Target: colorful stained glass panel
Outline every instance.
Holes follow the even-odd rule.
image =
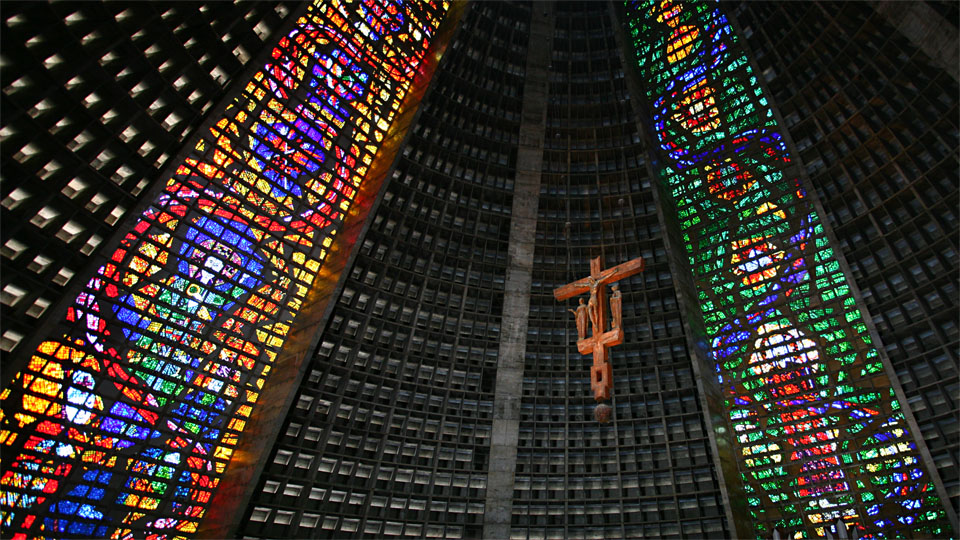
[[[0,496],[3,534],[14,537],[184,538],[196,531],[271,372],[272,364],[393,119],[408,92],[449,3],[366,0],[346,3],[333,0],[309,5],[290,32],[273,48],[271,57],[201,137],[162,190],[78,294],[58,335],[49,335],[3,393],[2,425],[3,465]]]
[[[660,155],[660,175],[674,201],[697,292],[736,450],[740,477],[758,539],[770,537],[776,529],[782,537],[838,536],[838,520],[864,538],[950,534],[942,505],[920,459],[916,444],[813,204],[767,100],[729,22],[716,3],[648,0],[627,2],[630,31]]]

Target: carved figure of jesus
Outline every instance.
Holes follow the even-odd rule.
[[[622,296],[617,284],[612,284],[612,294],[610,300],[610,306],[612,318],[612,328],[616,329],[621,327],[622,319]]]
[[[597,292],[598,282],[594,279],[590,277],[590,295],[587,306],[592,328],[593,335],[596,336],[600,334],[599,328],[600,322],[600,312],[597,297]]]
[[[585,339],[586,337],[588,318],[588,308],[584,303],[583,298],[579,298],[579,306],[574,310],[567,310],[575,315],[578,334],[578,339]]]
[[[591,274],[588,276],[557,288],[552,292],[558,301],[589,293],[588,303],[585,307],[582,298],[576,311],[571,310],[576,316],[580,338],[577,342],[577,351],[584,355],[593,354],[593,364],[590,369],[591,389],[597,402],[602,402],[610,399],[613,387],[612,365],[608,360],[608,349],[623,342],[624,336],[622,325],[622,299],[617,287],[613,287],[614,295],[610,302],[610,308],[615,321],[612,329],[606,329],[607,306],[606,289],[601,287],[641,272],[645,263],[640,257],[608,269],[602,269],[601,256],[590,260]],[[601,404],[596,411],[596,418],[601,422],[607,421],[611,415],[611,410],[608,405]],[[592,325],[593,335],[586,337],[586,322],[588,318]]]

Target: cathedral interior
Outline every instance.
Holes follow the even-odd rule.
[[[958,377],[960,153],[958,3],[937,0],[834,2],[664,0],[592,1],[315,0],[250,2],[3,2],[0,6],[0,288],[0,454],[0,535],[4,538],[471,538],[524,540],[622,538],[953,538],[960,529],[960,381]]]

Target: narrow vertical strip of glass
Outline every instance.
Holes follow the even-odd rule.
[[[369,167],[416,75],[433,35],[450,5],[446,1],[367,0],[355,3],[315,2],[273,49],[271,61],[258,71],[198,142],[153,201],[78,294],[57,334],[48,337],[2,393],[2,529],[13,537],[185,538],[195,532],[265,384],[275,359]]]
[[[630,31],[661,159],[659,174],[673,198],[696,285],[712,358],[723,394],[742,482],[758,538],[770,538],[775,528],[783,537],[836,536],[838,519],[865,538],[949,534],[944,509],[934,490],[869,333],[781,133],[781,129],[727,19],[714,3],[651,0],[627,3]]]

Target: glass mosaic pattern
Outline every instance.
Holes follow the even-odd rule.
[[[931,59],[891,26],[891,21],[868,4],[844,3],[840,9],[817,3],[776,5],[745,2],[736,7],[744,40],[793,139],[797,157],[802,162],[838,242],[833,247],[843,253],[862,296],[913,415],[953,507],[960,508],[960,344],[960,296],[956,293],[960,278],[960,194],[960,140],[957,81],[946,72],[931,65]]]
[[[346,5],[336,1],[313,4],[272,51],[272,60],[257,73],[204,136],[80,293],[66,315],[62,334],[49,336],[4,391],[0,441],[4,457],[0,497],[3,532],[15,538],[38,537],[164,538],[185,537],[195,532],[269,374],[274,360],[371,162],[415,76],[433,34],[448,7],[447,3],[367,0]]]
[[[628,2],[631,33],[660,154],[659,171],[674,199],[725,404],[737,452],[740,477],[758,538],[769,538],[775,528],[784,538],[837,535],[836,521],[857,529],[861,538],[948,534],[943,507],[925,470],[890,383],[815,209],[783,140],[781,130],[728,21],[715,4],[664,1]]]

